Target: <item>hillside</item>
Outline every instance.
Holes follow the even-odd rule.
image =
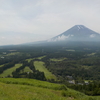
[[[83,25],[76,25],[66,31],[48,40],[48,42],[53,42],[66,41],[100,41],[100,34],[88,28]]]
[[[40,81],[32,79],[21,79],[17,78],[19,79],[9,78],[0,78],[0,100],[97,100],[96,97],[91,97],[87,96],[82,93],[72,90],[64,86],[65,85],[51,83],[42,81]],[[99,100],[99,97],[98,98]]]

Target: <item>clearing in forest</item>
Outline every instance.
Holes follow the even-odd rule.
[[[6,70],[1,74],[0,73],[0,77],[5,77],[9,75],[12,76],[12,72],[14,71],[22,65],[23,64],[15,64],[15,66]]]
[[[35,60],[34,65],[37,71],[38,70],[42,72],[44,72],[46,79],[55,79],[56,80],[55,74],[54,76],[51,72],[50,73],[44,65],[44,62],[40,61],[36,61]]]
[[[27,65],[25,68],[20,71],[20,73],[27,72],[33,72]]]

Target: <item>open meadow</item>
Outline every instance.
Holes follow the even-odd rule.
[[[84,94],[68,88],[65,86],[61,84],[57,84],[41,81],[36,80],[32,79],[26,79],[16,78],[18,79],[10,78],[0,78],[0,100],[99,100],[100,98],[98,97],[87,96]]]
[[[40,61],[36,61],[35,60],[34,65],[37,71],[38,70],[42,72],[44,72],[46,79],[56,79],[56,76],[54,75],[49,71],[47,69],[44,65],[44,62]]]

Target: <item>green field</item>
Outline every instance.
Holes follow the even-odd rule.
[[[22,70],[21,69],[20,73],[27,72],[34,72],[27,66]]]
[[[26,61],[31,62],[29,61],[34,60],[34,58],[29,58],[31,59],[26,59]]]
[[[14,53],[10,53],[6,54],[6,56],[17,55],[21,53],[19,52],[12,52]]]
[[[1,68],[3,65],[0,65]]]
[[[29,58],[31,59],[26,59],[26,61],[30,62],[30,61],[35,59],[36,58]],[[37,57],[36,59],[40,59],[40,60],[46,56],[40,56],[42,57]]]
[[[35,61],[34,64],[35,68],[40,71],[43,72],[44,72],[46,79],[56,79],[55,75],[54,75],[45,68],[44,63],[45,62],[39,61]]]
[[[58,58],[53,58],[49,60],[54,61],[62,61],[68,58],[62,58],[56,59]]]
[[[100,99],[99,95],[98,97],[91,97],[87,96],[84,94],[68,88],[65,86],[61,84],[57,84],[41,81],[36,80],[32,79],[26,79],[20,78],[22,79],[18,78],[17,79],[11,78],[0,78],[0,100],[100,100]]]
[[[12,72],[16,70],[16,68],[18,68],[23,64],[15,64],[15,66],[6,70],[1,74],[0,73],[0,77],[5,77],[9,75],[12,76]]]
[[[41,59],[47,56],[42,56],[37,58],[37,59]]]
[[[87,54],[87,56],[92,56],[96,54],[97,53],[90,53],[92,54]]]

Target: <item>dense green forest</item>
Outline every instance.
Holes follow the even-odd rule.
[[[85,43],[80,44],[74,43],[69,43],[71,44],[55,45],[57,46],[53,45],[46,46],[48,45],[40,46],[25,45],[23,46],[19,45],[13,46],[1,46],[0,49],[0,71],[1,77],[4,72],[12,68],[17,64],[18,64],[22,65],[16,68],[16,69],[12,71],[10,75],[9,74],[4,76],[3,79],[4,77],[21,78],[28,78],[35,79],[57,83],[62,83],[73,89],[74,89],[89,95],[100,95],[100,47],[99,43],[89,43],[83,44]],[[54,75],[55,78],[47,79],[45,75],[46,75],[44,71],[42,73],[41,70],[37,70],[35,64],[34,66],[35,61],[39,61],[43,62],[46,69],[47,70]],[[29,71],[24,71],[27,66],[28,70]],[[40,66],[41,68],[41,65],[37,65]],[[92,86],[92,90],[91,88]]]

